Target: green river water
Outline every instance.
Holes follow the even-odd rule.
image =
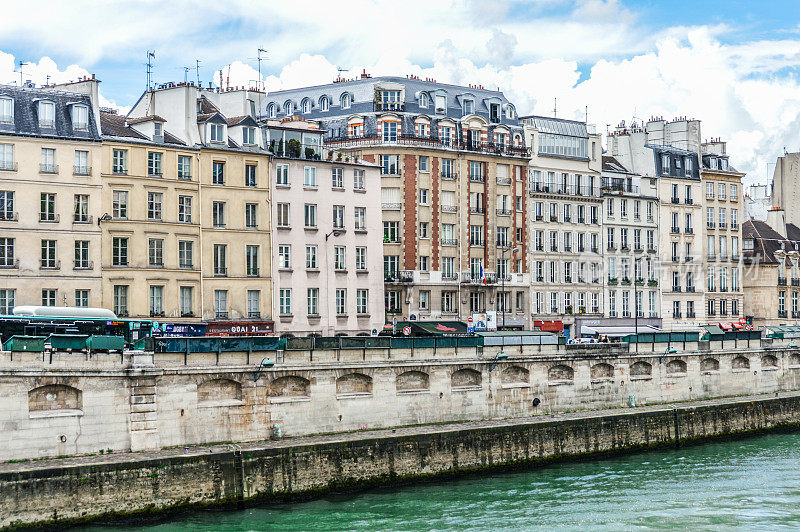
[[[715,443],[632,455],[606,460],[551,465],[523,472],[495,474],[452,481],[373,490],[357,494],[328,496],[308,503],[272,505],[237,511],[204,511],[176,517],[160,524],[123,528],[150,532],[193,531],[327,530],[446,530],[465,529],[568,530],[717,529],[763,530],[800,529],[800,433],[762,436],[738,441]],[[92,532],[118,530],[123,527],[91,527]]]

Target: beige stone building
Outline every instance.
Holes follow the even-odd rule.
[[[96,307],[101,305],[101,237],[98,221],[101,211],[101,181],[100,174],[101,144],[95,110],[90,97],[74,91],[47,88],[0,86],[0,314],[9,314],[15,305],[75,306]]]
[[[738,319],[742,314],[743,306],[741,247],[742,239],[742,178],[745,174],[737,172],[730,164],[726,150],[726,143],[717,139],[702,144],[702,164],[700,172],[703,194],[703,200],[705,268],[705,309],[706,317],[709,322],[727,322]]]
[[[191,84],[169,84],[158,89],[146,91],[135,104],[127,118],[128,124],[157,143],[169,139],[177,144],[169,173],[175,176],[175,191],[170,194],[177,197],[179,187],[191,197],[191,189],[197,190],[196,213],[192,215],[192,222],[180,236],[190,242],[196,231],[200,239],[192,250],[191,270],[200,269],[199,287],[192,292],[193,314],[205,320],[270,319],[272,297],[270,251],[269,154],[264,148],[262,134],[251,112],[256,108],[252,91],[239,90],[222,92],[197,88]],[[177,179],[182,167],[177,158],[182,148],[193,154],[191,181]],[[232,116],[222,113],[219,106],[222,99],[227,103],[238,101],[243,114]],[[178,278],[188,280],[185,270],[176,272]],[[148,152],[147,173],[152,170],[152,159]],[[133,297],[145,297],[138,291]],[[176,280],[169,283],[177,285],[182,281]],[[177,210],[177,202],[171,208]]]

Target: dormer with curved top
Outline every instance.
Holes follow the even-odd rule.
[[[352,106],[353,102],[353,93],[346,91],[340,94],[339,99],[339,104],[342,109],[348,109]]]
[[[320,96],[318,100],[318,107],[320,112],[325,112],[329,111],[331,103],[331,99],[329,95],[325,94]]]
[[[311,113],[313,107],[313,103],[311,99],[307,97],[306,97],[301,100],[300,108],[300,112],[303,114],[307,115]]]

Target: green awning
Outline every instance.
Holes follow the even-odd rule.
[[[703,326],[707,331],[710,335],[724,335],[725,331],[720,328],[720,327],[716,325],[711,324],[709,325],[705,325]]]

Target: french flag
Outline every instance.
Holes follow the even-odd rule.
[[[488,284],[484,275],[484,271],[482,267],[482,265],[480,265],[480,277],[484,285]]]

